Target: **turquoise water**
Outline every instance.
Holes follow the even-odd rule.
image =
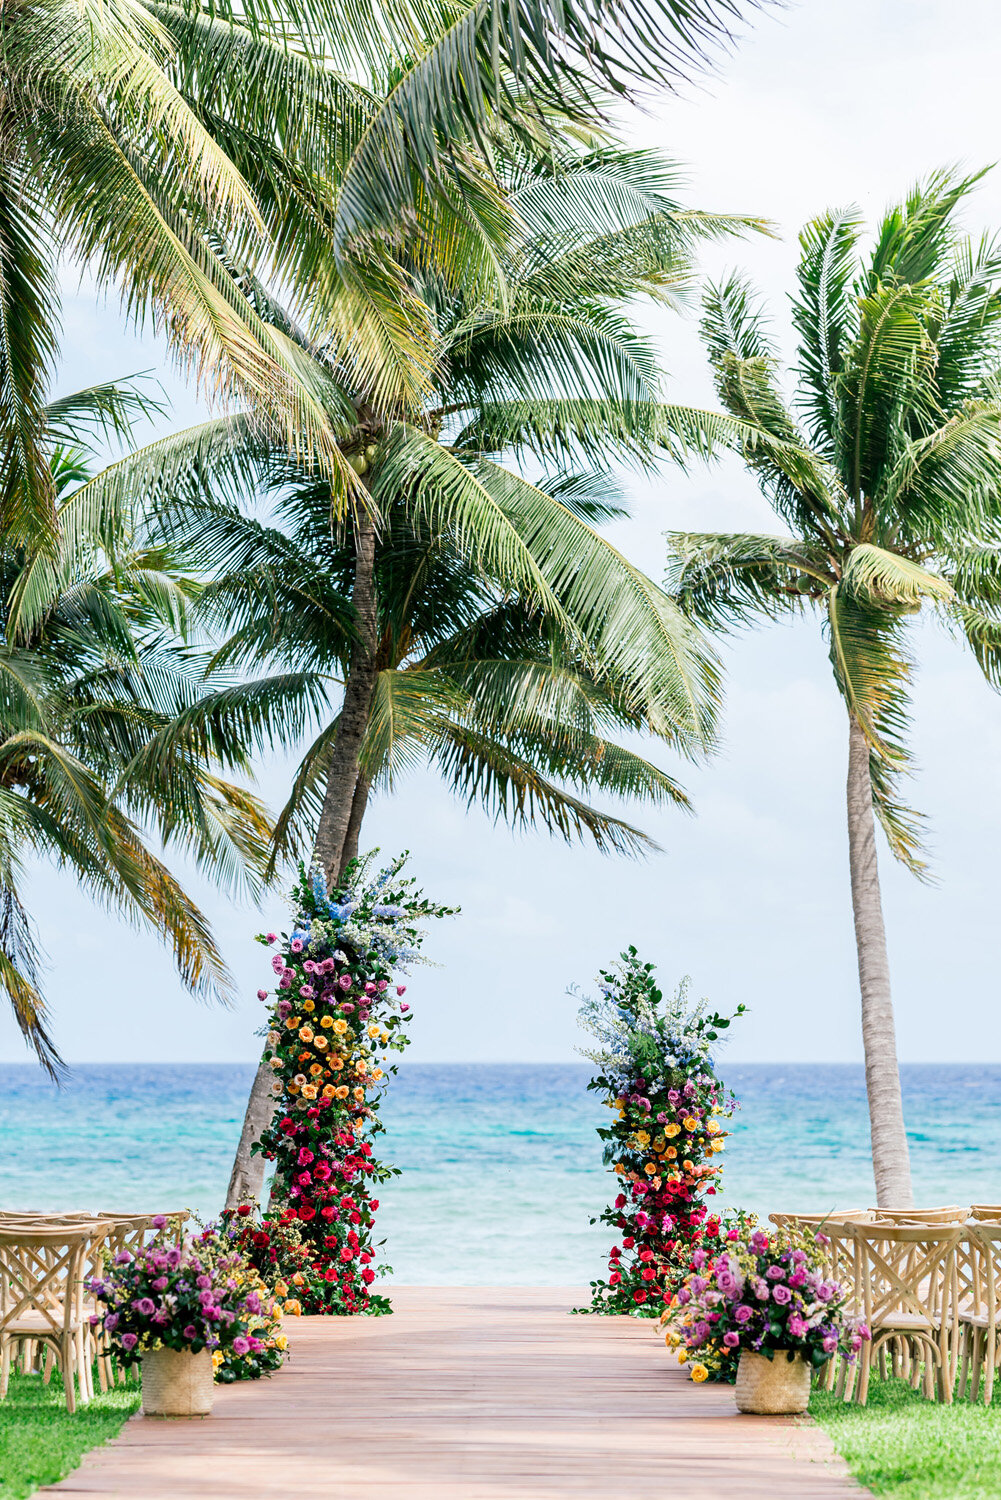
[[[593,1128],[608,1115],[586,1090],[588,1065],[404,1065],[383,1110],[388,1129],[381,1154],[404,1168],[404,1176],[382,1189],[379,1222],[398,1281],[417,1283],[472,1284],[552,1284],[584,1282],[602,1270],[606,1233],[587,1224],[612,1190]],[[29,1065],[0,1067],[0,1205],[26,1208],[169,1209],[185,1204],[210,1217],[223,1200],[252,1070],[246,1065],[123,1065],[78,1067],[66,1089],[56,1090]],[[862,1070],[853,1066],[765,1065],[731,1066],[725,1077],[743,1101],[727,1151],[723,1200],[757,1210],[867,1206],[872,1199]],[[905,1066],[903,1076],[916,1192],[921,1203],[1001,1201],[1001,1065],[936,1066]]]

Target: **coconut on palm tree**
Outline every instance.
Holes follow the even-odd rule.
[[[879,1204],[908,1207],[913,1203],[874,832],[878,820],[893,855],[918,875],[922,870],[919,818],[901,800],[900,781],[907,772],[912,621],[924,609],[940,613],[969,645],[990,684],[1001,687],[1001,245],[995,237],[969,240],[956,229],[956,213],[978,179],[941,171],[917,187],[879,222],[872,251],[860,254],[863,225],[855,208],[827,213],[804,228],[792,316],[799,338],[794,408],[784,399],[775,352],[751,290],[736,276],[708,292],[702,328],[725,412],[664,409],[665,428],[693,446],[728,448],[742,455],[783,524],[781,534],[670,534],[671,586],[678,603],[706,623],[733,627],[810,610],[823,622],[836,684],[846,708],[848,749],[847,807],[851,881],[875,1181]]]

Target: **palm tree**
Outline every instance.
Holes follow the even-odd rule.
[[[427,319],[401,280],[395,252],[402,235],[426,248],[443,278],[470,257],[488,270],[498,211],[489,171],[489,137],[501,123],[543,137],[548,106],[595,118],[594,82],[625,92],[645,73],[675,76],[698,63],[737,16],[734,0],[665,0],[631,11],[580,4],[508,6],[499,3],[334,5],[327,0],[258,0],[249,8],[219,0],[6,0],[0,32],[0,78],[5,124],[0,161],[0,429],[12,436],[0,462],[0,522],[5,536],[28,546],[54,527],[54,496],[39,426],[58,338],[57,255],[70,254],[122,292],[128,314],[157,320],[179,356],[216,395],[248,402],[272,434],[328,472],[342,508],[358,493],[329,417],[286,343],[243,293],[242,276],[254,272],[308,298],[316,326],[344,334],[360,367],[378,368],[384,392],[422,384]],[[376,100],[364,82],[374,70],[395,73],[389,96]]]
[[[364,403],[336,344],[311,347],[317,378],[360,414],[346,447],[372,502],[331,536],[331,496],[325,480],[297,470],[283,450],[264,449],[240,418],[209,424],[126,462],[131,484],[191,491],[167,535],[215,575],[200,604],[230,636],[218,662],[343,678],[343,699],[305,755],[278,829],[278,854],[306,829],[333,888],[353,853],[371,783],[418,753],[436,761],[457,789],[517,818],[532,817],[567,836],[587,830],[602,843],[634,848],[641,835],[568,793],[565,783],[684,800],[670,777],[608,741],[609,728],[649,728],[686,753],[699,753],[710,741],[716,671],[710,654],[677,607],[587,523],[607,513],[593,495],[609,489],[608,474],[573,472],[612,453],[645,459],[656,427],[657,360],[620,305],[638,295],[670,300],[688,281],[697,240],[742,229],[750,222],[684,210],[673,195],[676,172],[653,153],[619,151],[601,140],[573,144],[568,134],[544,162],[510,141],[496,159],[515,223],[499,265],[503,294],[487,299],[478,276],[454,288],[412,266],[419,299],[432,311],[436,337],[426,398],[382,412]],[[278,527],[245,513],[247,473],[255,468],[272,498]],[[532,483],[500,459],[505,452],[570,472],[553,482]],[[267,317],[307,351],[308,337],[270,303]]]
[[[56,552],[44,541],[33,556],[9,547],[0,556],[0,600],[16,600],[26,574],[43,570],[48,607],[36,625],[11,640],[8,602],[0,615],[0,981],[24,1035],[51,1074],[61,1067],[40,988],[38,940],[18,891],[26,860],[45,857],[68,869],[95,899],[150,928],[171,946],[182,981],[196,994],[228,993],[232,984],[205,918],[149,844],[151,834],[164,848],[181,850],[230,890],[259,890],[273,830],[260,802],[226,774],[249,775],[253,733],[247,728],[245,695],[206,680],[206,652],[186,645],[187,616],[198,589],[134,510],[118,506],[113,527],[90,531],[75,524],[79,496],[90,488],[89,453],[79,444],[88,423],[126,433],[131,416],[151,405],[127,386],[109,385],[64,398],[44,409],[46,433],[76,438],[76,445],[54,444],[44,461],[53,479],[60,544]],[[298,681],[281,714],[294,716],[306,690]],[[277,683],[268,708],[256,718],[264,727],[283,699]]]
[[[990,684],[1001,687],[1001,246],[994,236],[974,242],[958,234],[955,214],[979,177],[938,172],[885,214],[868,257],[860,259],[861,218],[855,208],[827,213],[803,229],[793,319],[799,335],[797,422],[782,396],[775,355],[761,314],[745,282],[735,276],[707,293],[703,329],[725,413],[670,408],[661,413],[666,428],[686,441],[740,452],[786,529],[780,535],[672,534],[671,586],[680,605],[707,623],[734,626],[813,608],[820,614],[848,720],[847,806],[851,880],[875,1182],[880,1205],[912,1205],[875,837],[878,818],[893,856],[920,875],[920,821],[900,800],[898,782],[908,768],[909,621],[923,608],[935,609],[966,639]]]

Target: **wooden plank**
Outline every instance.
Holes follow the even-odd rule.
[[[127,1495],[150,1500],[313,1500],[546,1500],[626,1497],[643,1491],[653,1497],[697,1491],[701,1500],[826,1500],[861,1494],[819,1429],[806,1422],[738,1415],[730,1388],[692,1385],[668,1354],[653,1325],[639,1320],[567,1316],[585,1294],[572,1288],[392,1288],[396,1312],[386,1319],[290,1319],[291,1361],[271,1379],[219,1388],[212,1417],[169,1422],[134,1417],[116,1441],[91,1453],[77,1471],[43,1493],[104,1500]]]

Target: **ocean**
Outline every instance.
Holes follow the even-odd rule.
[[[603,1272],[608,1233],[589,1223],[615,1191],[594,1129],[608,1114],[586,1087],[589,1065],[403,1064],[384,1105],[379,1155],[403,1168],[403,1175],[382,1188],[378,1227],[397,1282],[424,1284],[580,1284]],[[30,1065],[0,1065],[0,1207],[153,1211],[187,1206],[207,1219],[222,1205],[252,1071],[250,1065],[79,1065],[61,1091]],[[758,1211],[866,1207],[873,1201],[862,1068],[849,1065],[730,1065],[724,1076],[741,1101],[727,1146],[721,1202]],[[905,1065],[902,1074],[916,1195],[920,1204],[1001,1202],[1001,1065]]]

